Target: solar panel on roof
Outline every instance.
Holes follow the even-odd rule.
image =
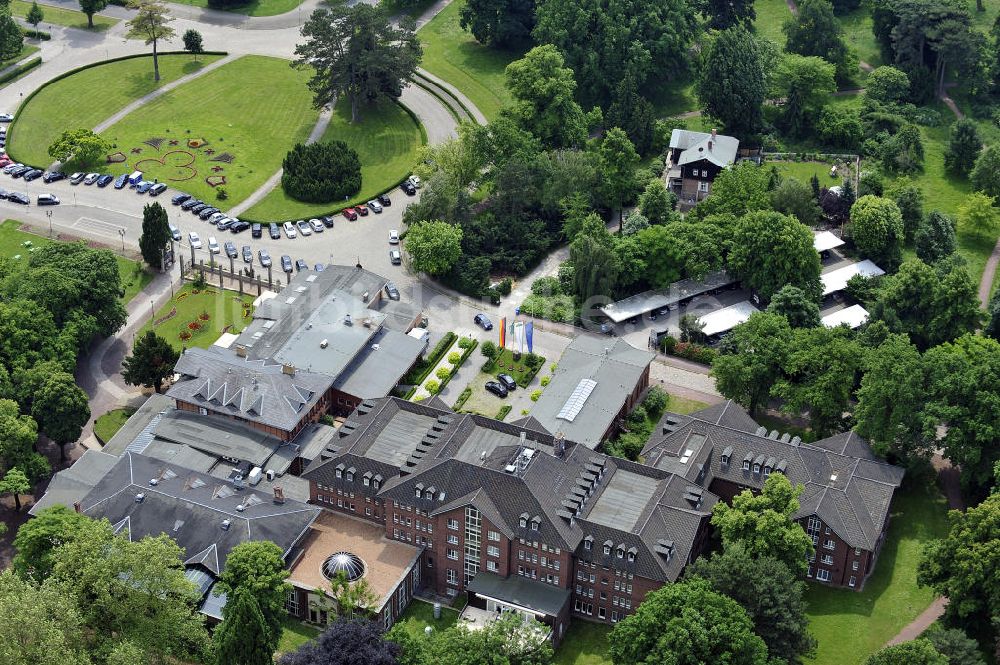
[[[597,385],[597,382],[591,379],[581,379],[571,395],[566,401],[556,417],[571,422],[573,422],[582,409],[584,404]]]

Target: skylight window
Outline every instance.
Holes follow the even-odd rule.
[[[597,385],[597,382],[591,379],[581,379],[571,395],[566,401],[557,416],[557,418],[573,422],[582,409],[586,401]]]

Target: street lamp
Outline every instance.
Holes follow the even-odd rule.
[[[120,228],[119,227],[118,232],[122,240],[122,252],[124,256],[125,250],[125,230],[124,228]]]
[[[155,317],[154,300],[150,298],[151,314],[151,320],[152,322]]]
[[[47,210],[46,215],[48,219],[49,225],[49,232],[50,238],[52,237],[53,233],[52,223],[52,219],[53,211],[51,210]]]

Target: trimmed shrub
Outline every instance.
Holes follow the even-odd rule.
[[[440,390],[440,385],[438,381],[432,379],[428,381],[425,385],[426,390],[429,394],[433,395],[437,394]]]
[[[509,414],[513,407],[509,404],[502,407],[498,412],[495,419],[501,421]]]
[[[535,389],[530,395],[530,399],[534,402],[537,402],[543,392],[539,389]]]
[[[435,374],[440,380],[444,381],[450,377],[452,371],[448,367],[442,366],[436,370]]]
[[[474,344],[474,340],[469,337],[463,337],[459,339],[458,344],[459,348],[466,349],[472,347]]]
[[[462,354],[456,351],[449,353],[447,360],[449,364],[453,365],[457,365],[461,362],[462,358]],[[466,347],[461,347],[461,344],[459,348],[468,348]]]
[[[14,68],[2,75],[0,75],[0,84],[6,83],[17,78],[26,72],[40,65],[42,61],[41,57],[35,57],[21,65]]]
[[[552,377],[550,376],[545,376],[540,379],[540,384],[544,387],[548,386],[550,382]]]
[[[332,141],[325,143],[317,143],[308,145],[298,144],[288,153],[283,161],[282,187],[289,196],[301,201],[315,203],[333,202],[356,194],[362,185],[360,159],[355,151],[342,141]]]

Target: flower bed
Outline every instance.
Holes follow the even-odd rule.
[[[155,320],[153,324],[155,328],[177,315],[177,311],[176,307],[172,307],[170,311],[165,315]]]

